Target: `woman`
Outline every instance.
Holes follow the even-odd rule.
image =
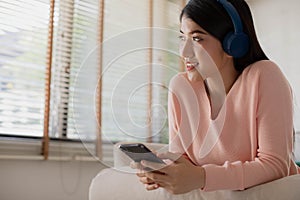
[[[293,142],[293,103],[291,89],[286,79],[278,67],[266,57],[259,44],[256,36],[250,10],[245,0],[190,0],[180,15],[181,27],[181,45],[180,52],[186,64],[186,72],[178,74],[170,81],[169,108],[170,152],[158,156],[172,161],[169,165],[163,166],[145,161],[141,161],[141,168],[152,168],[157,170],[151,172],[141,171],[137,174],[147,190],[154,190],[161,187],[174,194],[185,193],[195,189],[201,189],[208,191],[228,189],[233,190],[240,190],[287,176],[299,173],[292,156]],[[225,41],[231,33],[242,34],[242,39],[237,42],[237,49],[231,49]]]

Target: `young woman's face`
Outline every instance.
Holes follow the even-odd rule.
[[[208,33],[191,19],[183,16],[181,21],[180,50],[180,55],[184,58],[186,69],[190,81],[194,81],[198,80],[205,79],[217,71],[222,71],[222,68],[225,62],[229,57],[223,50],[220,41]]]

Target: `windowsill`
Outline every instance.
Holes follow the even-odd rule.
[[[1,134],[0,132],[0,141],[3,140],[17,141],[17,140],[21,141],[25,141],[34,140],[41,141],[42,139],[42,137],[34,136],[29,136],[15,135]],[[50,141],[59,141],[79,143],[85,142],[86,143],[92,143],[95,141],[91,140],[84,140],[78,139],[60,138],[56,138],[52,137],[51,136]]]
[[[100,159],[95,157],[89,156],[49,156],[47,160],[52,161],[93,161],[91,162],[96,161],[96,162]],[[44,156],[40,155],[0,155],[0,161],[1,159],[8,160],[44,160]]]
[[[63,139],[52,139],[51,137],[49,145],[49,152],[48,161],[72,161],[95,162],[100,162],[99,158],[94,155],[95,149],[95,141],[86,141]],[[11,160],[44,160],[44,156],[41,154],[42,142],[41,138],[29,137],[6,137],[0,134],[0,159]],[[113,144],[103,143],[102,148],[103,158],[102,156],[101,162],[113,164]]]

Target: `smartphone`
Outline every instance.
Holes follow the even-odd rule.
[[[121,144],[119,145],[119,149],[136,162],[140,162],[142,160],[165,164],[165,162],[154,154],[154,153],[143,144],[139,143],[132,143],[130,144]]]

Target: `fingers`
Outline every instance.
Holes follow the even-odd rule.
[[[148,177],[145,176],[145,173],[137,173],[138,178],[139,176],[139,181],[145,185],[145,187],[148,191],[155,190],[155,189],[159,188],[159,184],[155,183],[153,180]]]
[[[149,191],[158,189],[159,187],[163,187],[168,183],[168,179],[167,175],[163,172],[161,172],[165,170],[146,171],[143,169],[148,168],[157,168],[166,167],[166,165],[158,164],[160,163],[155,163],[147,161],[142,161],[140,166],[142,169],[143,170],[139,170],[136,174],[139,178],[139,181],[143,184],[145,185],[146,190],[148,190]],[[134,164],[133,162],[134,166],[138,166],[135,162]]]
[[[152,184],[150,185],[146,184],[145,187],[148,191],[154,190],[159,188],[159,185],[157,184]]]
[[[141,183],[146,184],[150,184],[148,185],[152,184],[155,184],[155,182],[151,179],[147,177],[140,177],[139,179]]]
[[[139,177],[145,177],[146,176],[145,171],[141,170],[138,170],[140,171],[135,174]]]
[[[161,185],[165,185],[164,184],[169,182],[170,180],[168,176],[169,175],[153,172],[147,172],[149,173],[145,173],[145,177],[149,178],[148,179],[144,179],[144,181],[148,181],[150,182],[154,181],[153,182]]]
[[[141,171],[135,174],[139,177],[140,182],[144,184],[155,184],[155,182],[153,180],[146,176],[146,173],[143,171]]]

